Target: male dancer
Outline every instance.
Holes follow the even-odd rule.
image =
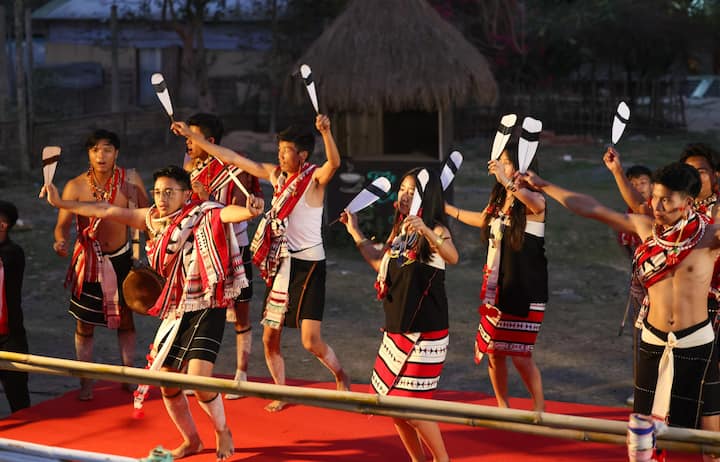
[[[656,428],[662,428],[662,422],[668,421],[671,425],[719,431],[720,398],[718,360],[714,333],[708,316],[706,295],[710,287],[715,262],[720,254],[720,225],[709,224],[706,216],[696,212],[693,202],[701,188],[701,179],[696,169],[684,163],[674,163],[655,171],[651,203],[653,218],[638,214],[622,214],[602,205],[592,197],[564,189],[528,172],[526,180],[576,214],[603,222],[618,231],[637,233],[643,242],[635,253],[635,268],[648,291],[649,310],[643,324],[634,402],[633,418],[656,419]],[[648,438],[648,446],[638,445],[632,434],[629,440],[630,460],[638,460],[652,451],[652,438]]]
[[[122,365],[133,366],[135,347],[135,328],[131,311],[125,305],[122,292],[122,282],[131,268],[131,251],[127,226],[98,219],[77,216],[77,236],[65,284],[71,288],[72,294],[69,313],[76,318],[75,345],[77,360],[93,361],[93,336],[95,325],[117,330]],[[67,200],[105,202],[121,207],[146,207],[148,200],[141,178],[134,170],[127,170],[116,165],[120,144],[116,133],[104,130],[97,130],[87,138],[85,145],[89,159],[89,170],[68,181],[62,192],[62,197]],[[53,249],[60,257],[67,257],[69,250],[70,230],[74,215],[66,210],[60,210],[55,228]],[[92,400],[92,379],[80,379],[81,387],[78,400]]]
[[[106,202],[98,203],[73,201],[60,199],[53,184],[44,187],[41,196],[46,192],[48,202],[54,206],[82,216],[93,216],[147,231],[151,239],[148,243],[148,258],[152,266],[166,281],[158,300],[149,312],[163,319],[161,329],[169,322],[176,327],[156,345],[157,351],[162,351],[164,343],[169,342],[171,346],[165,359],[155,355],[155,359],[162,362],[164,371],[180,371],[187,368],[187,374],[211,377],[224,332],[225,308],[233,305],[234,299],[247,284],[234,231],[226,224],[249,220],[263,211],[262,199],[248,198],[247,207],[232,205],[226,206],[213,202],[192,201],[189,175],[181,167],[171,166],[155,171],[153,195],[156,203],[152,208],[129,209],[112,205]],[[187,398],[179,388],[162,386],[161,391],[166,409],[182,436],[184,442],[170,453],[174,458],[182,458],[202,451],[203,445],[188,406]],[[222,398],[219,393],[196,391],[199,405],[209,416],[215,427],[217,461],[224,461],[235,452],[231,433],[227,425]]]
[[[280,349],[282,326],[300,328],[303,347],[314,355],[334,374],[337,390],[349,390],[349,379],[331,347],[320,337],[325,297],[325,256],[321,232],[325,188],[340,165],[340,156],[331,132],[329,117],[318,114],[315,126],[322,135],[327,161],[320,167],[307,162],[314,149],[314,136],[312,132],[293,126],[278,134],[278,164],[257,163],[223,147],[211,143],[189,130],[185,123],[175,122],[172,127],[175,133],[192,139],[211,155],[225,163],[232,164],[259,178],[269,179],[275,190],[272,207],[261,222],[252,243],[254,253],[253,262],[257,264],[268,286],[263,323],[264,327],[263,340],[267,365],[276,384],[285,384],[285,368]],[[270,412],[280,411],[286,404],[281,401],[273,401],[265,408]]]
[[[210,199],[223,204],[244,204],[247,198],[243,192],[234,182],[233,176],[244,186],[245,190],[257,197],[262,197],[259,181],[254,177],[232,165],[226,166],[211,156],[191,138],[186,138],[188,160],[184,169],[189,172],[195,197],[204,200]],[[251,352],[252,336],[249,314],[249,302],[252,296],[252,265],[246,221],[233,225],[241,252],[245,270],[249,283],[248,287],[244,288],[236,300],[232,310],[227,310],[228,321],[234,323],[236,335],[236,371],[234,381],[247,381],[248,360]],[[225,129],[220,119],[213,114],[199,113],[190,117],[187,122],[190,131],[203,137],[205,141],[214,144],[220,144]],[[226,394],[225,399],[237,399],[242,396],[238,394]]]

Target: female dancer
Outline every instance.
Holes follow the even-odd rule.
[[[418,179],[419,168],[405,174],[401,181],[394,224],[387,242],[380,249],[362,234],[355,214],[343,213],[342,220],[365,260],[378,272],[376,285],[379,299],[383,300],[385,313],[385,330],[371,379],[371,385],[377,394],[431,398],[436,388],[446,355],[448,342],[448,308],[444,282],[446,263],[455,264],[458,260],[458,255],[445,222],[442,190],[438,176],[432,172],[422,194],[422,217],[408,215]],[[436,462],[449,460],[438,424],[434,422],[394,418],[395,427],[412,461],[425,461],[423,443],[427,446]]]
[[[532,357],[535,342],[543,319],[548,292],[547,261],[544,254],[544,234],[545,200],[542,194],[531,189],[524,183],[514,181],[518,164],[517,158],[506,149],[498,160],[491,160],[488,164],[489,174],[495,175],[497,182],[493,188],[486,208],[481,212],[465,210],[448,204],[445,208],[446,213],[464,223],[481,228],[483,240],[488,239],[488,253],[481,292],[480,319],[475,345],[475,360],[478,365],[486,353],[488,357],[490,377],[499,407],[508,407],[507,365],[505,357],[510,356],[533,400],[533,411],[544,412],[544,397],[540,372]],[[534,161],[529,168],[536,170]]]

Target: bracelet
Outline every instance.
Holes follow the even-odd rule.
[[[357,248],[360,248],[364,246],[365,244],[373,242],[371,240],[367,238],[363,238],[362,240],[356,242],[355,244]]]
[[[446,239],[444,236],[437,236],[436,240],[435,241],[435,246],[439,249]]]
[[[506,183],[505,184],[505,188],[511,191],[511,192],[515,192],[516,191],[516,187],[514,185],[514,181],[513,183],[512,179],[508,179]]]

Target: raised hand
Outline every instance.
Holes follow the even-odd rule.
[[[603,156],[603,160],[607,168],[614,174],[618,173],[623,174],[623,170],[621,162],[619,153],[612,147],[608,147],[608,148]]]
[[[327,115],[321,114],[317,114],[315,124],[317,130],[322,134],[330,131],[331,125],[330,119]]]
[[[186,123],[181,121],[176,121],[171,124],[170,129],[174,134],[188,138],[192,137],[192,133]]]
[[[550,183],[539,176],[535,173],[531,171],[527,171],[526,173],[521,176],[522,180],[531,186],[535,188],[542,188],[549,185]]]
[[[488,163],[488,171],[490,175],[494,175],[499,183],[504,184],[508,181],[508,179],[504,172],[504,168],[503,167],[498,160],[491,159]]]

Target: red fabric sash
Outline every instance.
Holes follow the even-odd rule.
[[[81,228],[78,220],[76,218],[77,236],[70,265],[66,274],[65,287],[70,287],[76,297],[80,297],[82,290],[82,282],[98,282],[99,278],[99,266],[102,253],[97,240],[96,233],[102,219],[90,216],[88,226]],[[108,202],[114,204],[120,186],[125,183],[126,173],[126,169],[122,168],[117,168],[111,180],[113,184],[111,188],[112,194]]]
[[[209,162],[197,169],[194,169],[191,173],[191,180],[200,182],[208,191],[210,195],[210,199],[225,204],[230,204],[235,191],[237,187],[232,178],[229,172],[232,172],[238,180],[244,171],[235,165],[224,165],[213,157]],[[251,176],[251,184],[247,191],[255,195],[262,195],[262,191],[257,177]],[[192,200],[199,200],[198,195],[193,191]]]
[[[281,237],[272,231],[278,226],[273,226],[272,222],[282,222],[288,217],[311,182],[316,165],[306,163],[298,172],[289,177],[283,182],[278,181],[275,187],[272,209],[267,212],[257,231],[253,241],[254,252],[252,261],[260,269],[261,275],[270,287],[274,274],[273,269],[278,265],[268,265],[267,260],[272,256],[273,240]]]
[[[692,212],[690,216],[669,229],[665,230],[657,235],[652,235],[636,249],[633,263],[634,269],[643,285],[648,288],[666,276],[670,271],[687,257],[704,234],[706,225],[712,222],[707,216]],[[658,242],[657,238],[677,245],[669,247]]]

